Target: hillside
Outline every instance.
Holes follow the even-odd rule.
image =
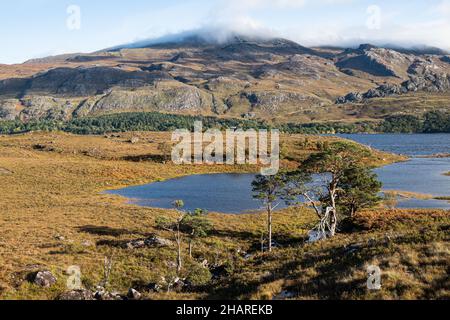
[[[169,140],[169,134],[145,132],[91,137],[54,133],[34,133],[4,137],[0,142],[0,176],[1,206],[0,225],[2,229],[0,259],[0,299],[54,299],[67,290],[67,268],[73,264],[81,267],[84,288],[94,291],[103,278],[105,256],[113,259],[109,290],[123,294],[131,287],[139,290],[145,299],[364,299],[445,299],[449,297],[448,272],[448,242],[449,212],[434,210],[410,211],[379,209],[360,213],[351,226],[344,226],[335,239],[311,244],[306,241],[308,232],[316,223],[314,213],[308,208],[293,208],[280,211],[274,217],[274,235],[280,247],[272,253],[260,253],[260,238],[265,226],[265,217],[258,214],[228,215],[212,213],[208,216],[215,228],[211,235],[196,241],[192,259],[187,257],[187,246],[182,247],[186,257],[186,275],[189,279],[207,269],[199,265],[206,260],[213,276],[204,285],[175,288],[168,294],[162,279],[171,276],[175,254],[174,247],[124,248],[126,244],[155,234],[163,239],[172,239],[170,232],[158,229],[155,221],[161,216],[176,216],[176,211],[146,208],[128,204],[124,199],[104,193],[105,189],[118,188],[192,174],[249,171],[251,167],[227,166],[179,166],[161,163],[157,144]],[[304,148],[305,135],[282,135],[282,141],[296,161],[318,151],[315,146],[319,141],[337,142],[339,138],[310,136],[308,148]],[[383,289],[379,291],[366,291],[367,269],[368,264],[376,264],[383,268]],[[40,270],[50,270],[57,278],[56,284],[46,289],[30,282],[30,276]],[[399,157],[372,150],[372,157],[379,165],[397,161]],[[139,137],[137,144],[130,143],[131,137]]]
[[[419,51],[381,48],[363,44],[358,49],[307,48],[286,39],[266,39],[235,36],[224,43],[216,43],[192,36],[177,41],[144,43],[118,47],[90,54],[73,54],[32,60],[20,65],[0,65],[0,120],[68,120],[77,117],[125,112],[155,111],[168,113],[268,120],[279,122],[304,122],[374,120],[398,114],[413,114],[419,116],[430,110],[448,111],[450,94],[450,58],[439,51],[430,54]]]

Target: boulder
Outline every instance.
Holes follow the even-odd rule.
[[[71,290],[73,291],[69,291],[62,294],[58,297],[58,300],[67,301],[85,301],[94,300],[94,296],[92,292],[88,290]]]
[[[349,103],[358,103],[363,101],[363,95],[360,93],[356,92],[352,92],[343,97],[338,98],[337,102],[338,104]]]
[[[172,290],[176,292],[181,292],[187,285],[184,280],[177,278],[174,282],[172,286]]]
[[[123,298],[119,293],[113,292],[108,292],[105,288],[101,287],[98,287],[96,292],[94,294],[94,298],[97,300],[104,301],[108,301],[123,300]]]
[[[130,288],[127,295],[127,298],[131,300],[140,300],[142,297],[141,293],[136,290],[132,288]]]
[[[136,144],[140,141],[139,137],[133,137],[130,139],[130,143],[132,144]]]
[[[52,286],[57,282],[57,278],[49,271],[40,271],[36,273],[33,283],[39,286],[47,288]]]
[[[155,248],[168,247],[173,245],[172,241],[160,237],[154,236],[153,236],[146,239],[140,239],[131,241],[126,244],[126,248],[130,249],[151,248]]]
[[[336,101],[337,104],[352,103],[358,103],[369,99],[394,96],[421,91],[424,92],[446,92],[450,91],[450,76],[447,74],[428,73],[420,76],[410,76],[410,79],[404,82],[400,85],[392,84],[384,84],[374,89],[371,89],[365,93],[350,93],[343,97],[339,97]]]

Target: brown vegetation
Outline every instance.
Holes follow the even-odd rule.
[[[0,295],[4,299],[53,299],[66,290],[67,268],[75,264],[81,268],[83,285],[91,290],[104,279],[104,257],[113,257],[109,278],[110,289],[126,293],[130,287],[139,289],[150,282],[161,282],[161,277],[170,278],[176,270],[176,251],[172,248],[125,249],[124,244],[154,234],[171,240],[171,233],[157,228],[156,219],[161,216],[177,217],[176,211],[138,207],[127,204],[122,198],[102,193],[104,190],[152,182],[184,175],[200,173],[251,171],[256,169],[244,166],[176,166],[169,163],[163,165],[158,148],[159,144],[168,141],[168,133],[132,133],[140,139],[131,145],[131,133],[104,137],[82,137],[64,134],[33,133],[24,135],[0,137]],[[205,298],[358,298],[448,298],[448,240],[449,213],[444,211],[428,211],[408,212],[402,211],[368,212],[359,215],[355,223],[345,227],[333,242],[305,243],[307,232],[314,226],[315,216],[310,210],[303,208],[290,208],[274,215],[274,237],[280,245],[272,254],[259,253],[258,244],[266,220],[259,214],[236,215],[210,214],[214,229],[210,236],[198,240],[190,260],[187,245],[184,249],[185,258],[184,271],[187,277],[206,259],[211,266],[226,266],[226,276],[213,279],[208,285],[183,292],[143,292],[146,298],[164,299]],[[292,156],[283,163],[288,165],[315,151],[318,142],[335,138],[290,136],[282,138]],[[366,275],[365,267],[368,263],[381,265],[383,272],[383,289],[379,292],[368,292],[364,286]],[[39,288],[27,281],[28,275],[37,269],[51,270],[57,277],[58,283],[50,288]],[[381,153],[372,155],[378,165],[400,159]]]

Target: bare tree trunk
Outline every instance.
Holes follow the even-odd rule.
[[[192,243],[192,239],[190,239],[189,242],[189,257],[192,258],[192,250],[193,244]]]
[[[268,249],[270,253],[272,250],[272,205],[270,204],[268,204],[268,240]]]
[[[177,228],[177,237],[176,235],[178,248],[177,257],[177,270],[178,274],[180,274],[182,269],[182,258],[181,253],[182,255],[181,248],[181,238],[180,227],[178,223]]]
[[[332,207],[332,211],[330,212],[329,219],[329,227],[330,237],[334,237],[336,233],[337,225],[337,216],[336,197],[336,188],[334,185],[329,189]]]
[[[337,218],[336,211],[337,210],[333,209],[330,214],[330,237],[334,237],[336,233],[337,227]]]
[[[261,237],[261,253],[264,253],[264,234],[262,234]]]

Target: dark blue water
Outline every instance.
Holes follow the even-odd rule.
[[[161,208],[171,208],[173,200],[183,199],[187,210],[193,210],[197,208],[205,209],[211,212],[238,213],[257,211],[261,209],[261,203],[252,198],[251,183],[254,178],[254,174],[217,174],[215,175],[196,175],[114,191],[110,191],[109,193],[123,196],[133,200],[130,202],[143,206]],[[450,158],[419,158],[423,156],[450,152],[450,134],[440,134],[438,135],[342,135],[342,137],[359,142],[380,150],[407,155],[413,158],[410,161],[396,164],[375,170],[384,185],[384,190],[395,190],[421,193],[436,196],[450,196],[450,177],[442,175],[450,170]],[[446,201],[410,199],[400,200],[398,207],[403,208],[435,208],[450,209],[450,203]]]
[[[261,203],[252,198],[251,184],[256,175],[253,174],[215,174],[211,175],[194,175],[146,185],[128,188],[116,191],[111,191],[111,193],[134,199],[130,202],[143,206],[161,208],[171,208],[174,200],[181,199],[185,202],[185,209],[192,210],[199,208],[205,209],[211,212],[234,213],[242,213],[248,211],[258,211],[261,207]]]
[[[379,150],[410,156],[410,161],[391,165],[375,170],[384,186],[383,190],[392,190],[412,192],[436,196],[450,196],[450,177],[443,174],[450,171],[450,158],[425,158],[431,156],[438,154],[450,153],[450,134],[432,134],[428,135],[420,134],[395,134],[363,135],[352,134],[338,136],[355,141],[372,147]],[[431,208],[450,209],[450,203],[447,201],[429,200],[409,199],[400,200],[398,207],[403,208]]]
[[[376,149],[392,153],[410,156],[411,157],[426,156],[446,153],[450,153],[450,134],[378,134],[374,135],[360,134],[346,134],[337,136],[358,142],[372,147]]]

